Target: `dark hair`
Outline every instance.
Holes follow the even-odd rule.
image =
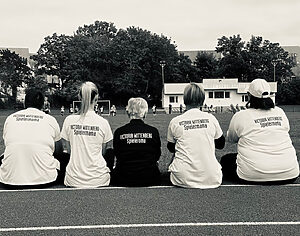
[[[203,88],[195,83],[191,82],[190,84],[185,87],[184,92],[184,103],[185,105],[196,106],[202,106],[203,103],[205,99],[205,93]]]
[[[34,108],[41,109],[43,108],[44,100],[44,94],[39,90],[34,89],[30,89],[26,91],[25,100],[25,108],[33,107]]]
[[[247,108],[252,108],[257,109],[268,110],[275,107],[273,100],[270,97],[266,98],[259,98],[255,97],[250,94],[248,94],[249,98],[249,100],[247,104],[246,105]]]

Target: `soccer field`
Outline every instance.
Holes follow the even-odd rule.
[[[146,117],[145,122],[157,128],[160,134],[162,146],[162,153],[159,164],[160,170],[163,172],[167,172],[167,168],[170,161],[171,155],[167,149],[167,131],[170,120],[179,114],[158,114],[154,117],[151,113]],[[297,153],[298,161],[300,157],[300,112],[287,112],[290,124],[290,135]],[[119,127],[129,122],[129,118],[126,116],[124,111],[119,111],[116,117],[108,116],[104,116],[109,122],[111,126],[113,132]],[[226,134],[229,124],[231,118],[233,114],[231,113],[217,113],[213,115],[215,115],[219,122],[224,134]],[[216,154],[218,161],[222,155],[232,152],[236,152],[236,145],[228,143],[226,143],[225,148],[221,150],[216,150]],[[15,111],[0,111],[0,132],[1,138],[3,131],[3,125],[7,116]],[[64,116],[61,116],[59,110],[54,110],[51,115],[53,115],[57,120],[62,129],[63,122],[68,114],[67,112]],[[0,150],[2,154],[4,151],[4,145],[2,138],[0,144]]]
[[[145,188],[135,188],[105,187],[93,189],[79,189],[56,186],[52,188],[32,190],[10,190],[0,189],[0,235],[131,235],[270,235],[298,235],[300,229],[299,178],[295,184],[277,186],[239,185],[223,182],[219,188],[206,190],[178,188],[171,186],[157,186]],[[160,162],[160,170],[165,173],[171,157],[166,147],[166,135],[169,122],[176,114],[171,115],[159,114],[155,116],[149,114],[145,122],[159,128],[162,144],[162,154]],[[291,128],[290,134],[297,152],[298,158],[300,153],[300,113],[292,112],[287,114]],[[118,127],[128,122],[128,117],[123,114],[119,114],[115,117],[106,117],[109,121],[113,131]],[[219,121],[224,133],[226,133],[232,113],[214,114]],[[224,149],[216,152],[218,160],[225,153],[235,151],[235,145],[227,144]],[[13,111],[5,111],[0,115],[1,135],[5,118]],[[58,110],[53,113],[61,127],[66,116],[61,117]],[[3,140],[0,149],[4,150]]]

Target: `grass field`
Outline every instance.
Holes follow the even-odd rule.
[[[160,169],[163,173],[167,171],[167,167],[170,162],[171,156],[166,147],[168,141],[166,140],[168,124],[172,118],[179,114],[166,115],[168,114],[158,114],[155,116],[149,113],[145,121],[145,122],[155,127],[159,130],[161,138],[162,146],[162,154],[160,160]],[[300,157],[300,112],[286,112],[290,122],[290,135],[297,153],[298,161]],[[119,127],[125,124],[129,121],[128,117],[124,114],[118,114],[115,117],[107,116],[104,117],[108,120],[111,126],[113,132]],[[215,115],[219,122],[224,134],[225,134],[228,128],[232,113],[217,113],[213,115]],[[218,161],[221,156],[227,153],[236,151],[236,145],[228,143],[227,142],[225,148],[221,150],[216,150],[216,154]],[[2,138],[3,127],[6,117],[14,111],[10,110],[0,111],[0,134]],[[62,116],[60,115],[60,111],[55,110],[51,113],[57,120],[61,128],[65,117],[68,115]],[[1,154],[4,150],[3,138],[1,139],[0,146]]]
[[[196,235],[299,235],[300,229],[300,218],[299,189],[300,185],[299,180],[295,184],[274,186],[246,185],[239,185],[223,182],[219,188],[213,189],[189,189],[170,186],[157,186],[146,188],[132,188],[106,187],[91,189],[80,189],[57,186],[45,189],[21,190],[6,190],[0,187],[0,235],[123,235]],[[159,114],[155,117],[150,113],[145,122],[158,128],[161,136],[162,146],[162,154],[160,162],[160,171],[165,172],[171,156],[166,148],[166,135],[169,122],[175,115]],[[299,158],[300,152],[300,112],[287,112],[291,128],[290,134]],[[118,127],[128,122],[128,118],[123,114],[115,117],[107,117],[111,125],[113,131]],[[226,133],[232,113],[214,114],[219,121],[224,133]],[[227,144],[224,149],[216,152],[218,160],[225,153],[235,151],[235,145]],[[8,114],[14,111],[1,111],[0,116],[0,134],[2,135],[3,124]],[[61,127],[65,118],[59,115],[59,110],[53,113]],[[3,140],[1,141],[0,148],[4,150]]]

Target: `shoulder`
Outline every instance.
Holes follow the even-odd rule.
[[[156,127],[149,125],[145,123],[144,126],[145,124],[145,128],[146,127],[153,132],[157,132],[158,134],[158,129]]]

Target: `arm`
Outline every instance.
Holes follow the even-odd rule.
[[[107,151],[110,149],[113,150],[113,144],[112,146],[113,142],[112,140],[106,143],[103,143],[102,146],[102,155],[105,156]]]
[[[219,149],[223,149],[225,145],[225,138],[223,134],[220,138],[216,139],[214,139],[215,147],[215,148]]]
[[[175,153],[175,143],[169,142],[168,141],[167,146],[168,150],[172,153]]]
[[[63,151],[68,153],[69,155],[71,152],[70,142],[64,139],[64,138],[60,139],[62,140],[62,143]]]

